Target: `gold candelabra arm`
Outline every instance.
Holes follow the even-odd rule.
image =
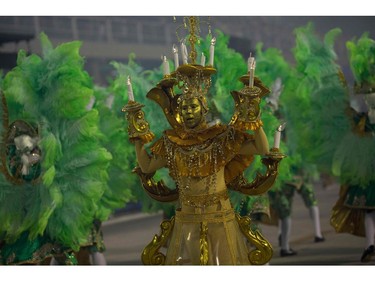
[[[266,155],[266,157],[261,159],[262,163],[266,166],[266,170],[264,174],[258,172],[255,178],[252,182],[248,182],[242,174],[228,184],[228,188],[242,193],[248,195],[258,195],[262,194],[266,192],[271,188],[275,181],[278,175],[278,170],[279,162],[287,156],[281,153],[277,148],[272,148],[269,154]]]
[[[138,139],[142,140],[144,144],[145,143],[151,142],[155,136],[150,130],[149,123],[145,119],[145,115],[142,109],[144,105],[134,101],[129,101],[127,105],[122,108],[122,112],[126,112],[126,118],[128,122],[128,132],[130,141],[133,142]]]
[[[258,230],[252,231],[250,225],[250,217],[242,217],[238,214],[236,214],[236,218],[239,224],[241,232],[244,234],[248,241],[251,245],[256,247],[256,249],[251,251],[248,255],[248,258],[251,264],[256,265],[263,265],[269,262],[273,254],[273,250],[271,245],[262,235]]]
[[[166,257],[163,253],[159,252],[159,250],[162,246],[166,245],[168,239],[170,235],[174,225],[174,217],[171,217],[173,218],[169,220],[165,220],[160,224],[161,232],[160,230],[160,235],[155,235],[153,239],[144,249],[142,253],[142,257],[141,257],[143,265],[164,265]]]
[[[157,182],[153,179],[154,173],[150,174],[146,174],[141,171],[140,167],[137,166],[137,167],[133,169],[133,172],[137,174],[141,181],[142,185],[142,186],[147,193],[151,198],[160,202],[172,202],[178,200],[178,189],[171,189],[166,186],[162,180],[161,180]]]

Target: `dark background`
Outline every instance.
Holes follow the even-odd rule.
[[[107,84],[107,79],[113,70],[109,64],[111,60],[127,63],[129,53],[136,53],[136,62],[146,69],[152,69],[161,65],[161,55],[165,55],[172,60],[172,45],[177,43],[176,28],[182,24],[183,16],[176,16],[176,23],[173,16],[0,16],[0,68],[5,73],[10,69],[15,66],[17,53],[21,48],[34,53],[40,53],[39,34],[43,31],[48,35],[54,45],[74,40],[79,40],[83,42],[81,53],[86,59],[86,69],[94,78],[95,83],[103,86]],[[273,47],[281,49],[288,60],[293,63],[291,49],[294,45],[295,37],[293,31],[296,27],[304,26],[309,22],[313,23],[318,34],[322,36],[332,28],[341,28],[342,34],[338,37],[335,47],[338,56],[338,60],[349,82],[352,78],[348,62],[345,42],[354,38],[358,38],[365,32],[369,32],[371,38],[375,38],[375,17],[371,16],[217,16],[209,17],[201,16],[202,37],[206,35],[207,26],[204,22],[209,22],[213,31],[217,28],[230,37],[230,47],[241,53],[246,59],[254,49],[257,42],[264,42],[264,48]]]

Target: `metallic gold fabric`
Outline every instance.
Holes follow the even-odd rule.
[[[331,218],[330,223],[338,233],[349,233],[358,236],[365,237],[364,219],[365,213],[365,209],[361,209],[351,208],[344,205],[345,201],[348,190],[348,186],[344,185],[340,187],[340,193],[339,198],[332,210]]]
[[[176,213],[175,223],[167,253],[166,265],[190,264],[195,265],[201,264],[218,265],[231,265],[250,264],[248,257],[248,249],[243,236],[240,230],[233,211],[225,211],[201,214],[191,214],[178,211]],[[205,226],[202,233],[202,224]]]
[[[221,168],[225,166],[225,180],[227,183],[242,173],[250,164],[253,160],[253,156],[241,155],[237,155],[244,141],[252,140],[252,136],[248,134],[238,131],[233,128],[219,124],[205,130],[195,133],[183,133],[176,130],[172,130],[166,131],[165,137],[157,141],[151,148],[152,152],[165,158],[173,157],[177,166],[169,166],[170,175],[175,179],[180,176],[203,177],[211,175]],[[215,162],[212,158],[214,152]]]

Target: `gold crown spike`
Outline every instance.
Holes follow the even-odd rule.
[[[197,53],[195,47],[196,42],[197,44],[198,38],[196,34],[197,32],[198,34],[198,30],[197,26],[199,26],[199,21],[198,17],[191,16],[188,18],[189,22],[190,32],[189,41],[191,49],[189,57],[190,57],[192,64],[195,64],[196,62]]]
[[[199,44],[200,24],[202,22],[206,23],[208,26],[208,34],[211,34],[211,27],[209,21],[201,21],[198,16],[183,17],[183,24],[182,24],[176,28],[176,36],[178,41],[181,42],[181,53],[184,65],[188,63],[188,61],[193,65],[197,63],[197,57],[196,44]],[[188,30],[188,42],[190,46],[190,53],[187,52],[186,43],[185,38],[180,38],[179,33],[181,28]],[[174,45],[173,49],[175,60],[175,69],[177,69],[179,65],[176,62],[176,56],[178,59],[178,52]],[[176,19],[174,16],[174,20],[176,23]]]
[[[198,41],[199,25],[199,18],[195,16],[190,16],[188,17],[184,17],[183,20],[183,24],[178,27],[177,26],[176,33],[177,38],[181,43],[181,51],[184,65],[185,63],[186,65],[188,57],[185,41],[186,40],[181,40],[178,33],[180,28],[188,29],[189,33],[189,41],[191,50],[189,55],[190,61],[194,64],[196,63],[197,51],[196,53],[195,45]],[[175,18],[174,19],[176,22]]]

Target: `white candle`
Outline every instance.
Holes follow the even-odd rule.
[[[274,148],[279,148],[280,146],[281,132],[285,129],[286,123],[285,121],[283,124],[282,124],[276,129],[274,139]]]
[[[130,76],[128,76],[127,81],[128,93],[128,97],[129,101],[134,101],[134,97],[132,87]]]
[[[210,55],[209,60],[209,65],[212,66],[214,65],[214,47],[216,42],[216,38],[215,37],[211,39],[210,52],[209,50]]]
[[[188,55],[186,46],[184,42],[182,42],[181,45],[181,49],[183,64],[187,64],[188,62]]]
[[[178,53],[178,49],[174,43],[173,46],[173,51],[174,57],[175,71],[179,66],[179,60]]]
[[[163,56],[163,72],[164,76],[167,75],[171,74],[170,73],[169,62],[167,60],[166,56]]]
[[[248,59],[248,72],[249,72],[251,68],[254,61],[254,57],[252,57],[252,54],[251,51]]]
[[[254,56],[253,58],[250,52],[250,57],[248,59],[248,63],[249,79],[249,87],[251,87],[252,88],[254,84],[254,80],[255,64],[256,64]]]
[[[201,58],[201,65],[204,66],[205,66],[205,59],[206,59],[204,54],[202,51]]]
[[[274,148],[279,148],[280,145],[281,131],[276,130],[275,132],[274,141]]]

